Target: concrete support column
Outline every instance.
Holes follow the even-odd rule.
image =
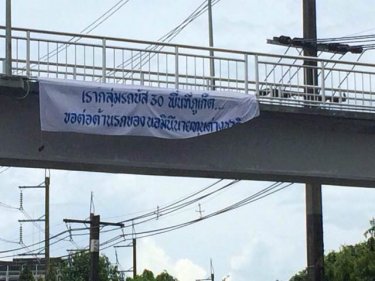
[[[306,183],[306,224],[307,246],[307,257],[308,279],[310,281],[323,281],[324,265],[324,251],[323,232],[322,209],[322,193],[321,184]]]

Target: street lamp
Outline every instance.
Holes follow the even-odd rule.
[[[9,76],[12,74],[12,54],[11,35],[11,0],[6,0],[6,55],[5,70],[5,74]]]

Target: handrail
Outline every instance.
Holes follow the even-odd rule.
[[[13,28],[14,55],[12,61],[13,73],[31,78],[44,77],[98,81],[105,83],[130,83],[137,85],[178,88],[177,89],[225,91],[255,93],[261,103],[296,107],[311,106],[333,110],[345,110],[375,113],[375,64],[298,56],[273,54],[159,42],[62,32],[22,28]],[[306,85],[304,79],[304,69],[310,69],[316,73],[317,80],[315,85]],[[6,27],[0,25],[0,41],[4,41],[4,35],[1,31]],[[316,65],[306,64],[305,61],[316,61]],[[0,53],[0,65],[4,66],[3,60]],[[214,56],[210,55],[210,51],[214,51]],[[215,72],[210,71],[215,66]]]
[[[320,62],[338,63],[343,64],[363,66],[374,67],[375,64],[368,63],[339,60],[326,59],[314,57],[306,56],[300,56],[282,55],[269,53],[245,51],[241,50],[237,50],[222,48],[201,46],[180,44],[168,43],[156,41],[122,38],[103,36],[92,35],[76,33],[45,30],[25,28],[16,27],[12,27],[12,30],[25,32],[29,32],[45,34],[85,38],[101,40],[103,39],[107,40],[140,44],[156,45],[174,48],[176,47],[181,48],[200,50],[208,51],[221,52],[231,53],[236,54],[259,55],[257,56],[274,57],[279,58],[304,60]],[[0,25],[0,30],[3,29],[5,30],[5,26]],[[67,45],[71,42],[66,42]]]

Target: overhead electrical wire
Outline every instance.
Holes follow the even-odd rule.
[[[137,238],[143,238],[147,237],[162,234],[185,227],[190,225],[213,217],[227,212],[241,207],[269,196],[274,193],[284,189],[293,184],[292,183],[279,187],[283,183],[275,183],[239,201],[224,208],[197,219],[192,220],[182,223],[166,227],[156,229],[137,232],[136,233],[122,234],[109,239],[101,243],[101,246],[105,246],[103,250],[114,246],[124,241],[125,236],[129,235],[136,235]],[[68,232],[75,231],[87,230],[86,226],[85,228],[80,228],[68,230],[63,231],[58,234],[51,237],[50,240],[54,239]],[[18,251],[27,249],[25,246],[20,248],[12,249],[4,251],[0,251],[0,253],[6,253]],[[56,244],[68,238],[71,239],[72,235],[70,234],[61,238],[56,241],[52,242],[52,244]],[[27,246],[28,249],[41,244],[45,241],[41,241]],[[37,249],[27,250],[25,254],[31,253],[32,251],[41,250],[44,248],[40,247]]]
[[[10,169],[12,167],[1,167],[4,168],[0,171],[0,175],[1,174]]]
[[[216,182],[191,195],[173,203],[163,207],[159,209],[159,217],[164,216],[171,213],[179,210],[190,205],[208,197],[233,185],[239,182],[239,180],[234,180],[229,183],[207,194],[205,194],[199,197],[186,202],[183,202],[195,195],[200,193],[208,188],[221,181]],[[125,227],[121,229],[129,227],[134,227],[134,225],[139,225],[148,222],[152,220],[156,220],[157,216],[156,212],[148,212],[146,214],[125,220],[120,223],[125,223]],[[268,191],[269,188],[272,189],[280,185],[282,183],[276,183],[271,185],[266,189],[262,191],[255,194],[256,196]],[[104,233],[116,231],[116,229],[106,230],[101,232]],[[134,222],[138,219],[142,219],[143,217],[148,219],[143,220],[139,222]],[[126,222],[132,222],[132,224],[126,225]],[[84,235],[88,235],[86,234],[77,234],[77,236]],[[119,235],[118,237],[125,236],[123,235]],[[167,213],[163,213],[164,210]],[[146,217],[151,217],[151,219]]]
[[[221,179],[203,188],[196,192],[176,201],[165,206],[161,207],[157,210],[160,213],[166,210],[170,210],[172,207],[177,208],[181,206],[181,202],[183,206],[187,203],[185,201],[192,198],[197,195],[204,192],[222,182],[223,180]],[[152,216],[155,216],[156,212],[157,211],[152,211],[145,214],[128,219],[120,221],[120,223],[134,222],[136,220]],[[230,185],[225,185],[224,187],[220,188],[220,190],[229,186],[233,184],[228,184]],[[212,192],[210,192],[209,195],[204,195],[203,198],[209,196]],[[218,191],[213,191],[213,192],[214,193]],[[198,201],[196,200],[194,199],[194,201]]]
[[[0,254],[6,253],[19,251],[25,249],[25,247],[19,247],[17,248],[16,248],[5,250],[0,251]],[[56,238],[70,231],[66,230],[65,230],[61,232],[50,237],[49,240],[55,239]],[[45,240],[37,242],[36,242],[32,244],[28,245],[27,246],[31,248],[32,247],[36,246],[40,244],[45,243]],[[71,229],[71,231],[76,231],[87,230],[87,228],[74,228],[76,229]]]
[[[87,34],[88,34],[92,31],[98,27],[113,15],[118,11],[131,0],[120,0],[103,14],[93,22],[81,31],[80,33]]]
[[[218,184],[224,180],[221,179],[193,193],[176,201],[159,208],[155,211],[155,209],[142,215],[123,220],[118,223],[123,223],[126,225],[122,229],[132,227],[154,220],[158,220],[158,219],[193,204],[197,202],[232,186],[241,180],[233,180],[225,185],[207,193],[199,196],[199,197],[192,199],[191,198],[200,194],[204,192]],[[101,233],[106,233],[115,231],[118,229],[112,229],[108,230],[101,231]],[[76,234],[76,236],[84,236],[88,234]],[[132,223],[127,225],[128,222]],[[136,221],[140,219],[142,221]],[[192,200],[187,201],[188,199]]]
[[[157,230],[141,232],[137,234],[137,238],[143,238],[147,237],[166,233],[175,230],[182,228],[201,221],[214,217],[219,215],[236,209],[257,201],[271,195],[284,189],[292,185],[293,183],[287,184],[277,189],[274,189],[281,184],[276,183],[274,187],[270,188],[266,193],[262,191],[257,195],[255,194],[238,202],[220,210],[207,215],[200,218],[183,223],[168,227]],[[140,235],[144,233],[146,235]]]
[[[176,201],[170,202],[172,203],[167,203],[166,205],[161,207],[159,210],[163,210],[170,207],[178,204],[199,194],[213,187],[223,181],[223,179],[220,179],[209,185],[205,187],[204,187],[193,193],[188,195],[184,196]],[[155,214],[155,208],[154,208],[149,211],[148,211],[141,215],[124,220],[120,221],[121,222],[127,222],[132,221],[146,217]],[[114,218],[118,218],[120,216],[117,216]],[[141,212],[135,212],[138,213],[143,213]],[[113,218],[115,217],[111,217],[109,218]]]
[[[0,202],[0,207],[2,207],[14,210],[20,210],[18,209],[20,208],[16,207],[3,203],[4,202]]]
[[[80,31],[81,34],[86,35],[90,33],[102,24],[117,12],[125,5],[131,0],[120,0],[90,24]],[[64,44],[65,46],[61,48],[57,48],[49,52],[45,55],[40,58],[39,59],[39,60],[43,60],[52,56],[54,56],[58,54],[71,45],[68,43],[75,43],[82,39],[83,38],[79,36],[75,36],[75,37],[70,38],[67,43]]]
[[[159,38],[157,42],[165,43],[169,43],[182,31],[192,22],[199,17],[208,10],[208,6],[207,1],[203,1],[190,15],[177,26]],[[144,50],[128,59],[116,66],[116,68],[125,67],[129,66],[135,59],[138,62],[133,67],[141,67],[147,62],[145,58],[141,57],[145,52],[149,54],[149,51],[158,51],[162,50],[165,46],[161,45],[148,45]],[[222,0],[212,0],[212,6],[214,6]],[[116,72],[114,69],[113,71],[109,71],[107,75],[110,75]],[[153,55],[149,57],[149,60],[155,56],[155,52]]]
[[[162,234],[176,230],[202,221],[219,215],[239,208],[269,196],[286,188],[292,185],[294,183],[288,183],[282,186],[280,186],[284,183],[277,182],[243,199],[224,208],[197,219],[192,220],[182,223],[178,224],[157,229],[148,230],[139,232],[126,234],[118,235],[102,243],[105,245],[109,243],[113,243],[102,250],[118,245],[118,244],[124,242],[122,241],[115,242],[122,238],[124,240],[125,236],[130,235],[128,236],[135,235],[138,239],[157,235]]]
[[[159,209],[159,213],[155,214],[155,212],[151,215],[144,216],[146,217],[153,216],[150,218],[148,218],[139,222],[133,223],[127,227],[138,225],[149,221],[154,220],[157,218],[163,217],[167,215],[177,211],[181,209],[196,203],[210,196],[231,186],[239,182],[241,180],[234,180],[229,183],[209,193],[199,196],[201,197],[195,198],[186,202],[181,201],[179,202],[180,204],[175,205],[175,204]],[[132,219],[122,221],[123,223],[136,221]]]

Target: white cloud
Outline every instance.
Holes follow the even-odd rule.
[[[201,267],[190,260],[186,258],[182,257],[176,260],[174,260],[169,256],[166,253],[160,246],[158,246],[154,240],[150,238],[145,238],[140,241],[139,246],[139,259],[138,274],[140,274],[144,269],[148,269],[154,272],[156,275],[165,270],[170,274],[177,278],[180,281],[189,281],[207,277],[206,271]]]
[[[190,281],[192,280],[206,278],[207,274],[205,270],[199,266],[193,263],[191,260],[187,259],[181,259],[176,262],[174,267],[175,275],[179,281]]]
[[[233,271],[237,271],[239,270],[247,264],[249,260],[250,250],[250,248],[248,247],[244,247],[239,254],[235,255],[230,258],[230,266]]]

